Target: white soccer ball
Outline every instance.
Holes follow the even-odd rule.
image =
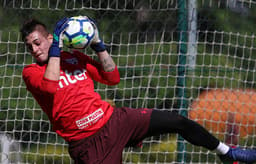
[[[77,16],[69,18],[69,23],[68,21],[69,26],[67,28],[63,33],[63,44],[68,47],[71,48],[78,49],[82,49],[87,48],[90,44],[95,34],[95,31],[93,26],[91,22],[88,17],[84,16]]]

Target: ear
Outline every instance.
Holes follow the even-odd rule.
[[[53,41],[53,35],[52,34],[48,34],[47,38],[50,43],[54,42]]]

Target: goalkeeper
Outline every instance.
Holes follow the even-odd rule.
[[[36,63],[24,67],[23,72],[23,77],[28,91],[30,91],[35,99],[47,115],[53,127],[53,130],[67,141],[69,145],[69,153],[76,163],[99,163],[110,164],[122,163],[122,154],[124,147],[138,145],[144,138],[165,133],[178,133],[185,139],[192,144],[216,151],[223,161],[239,161],[249,163],[256,162],[256,149],[250,149],[231,148],[217,139],[204,128],[195,122],[177,114],[174,112],[143,108],[139,109],[133,109],[125,107],[113,107],[105,101],[103,101],[98,93],[94,92],[94,81],[109,85],[115,85],[119,83],[120,79],[119,73],[117,67],[99,37],[96,25],[92,21],[96,32],[90,47],[95,51],[100,61],[98,62],[78,51],[70,52],[61,51],[62,45],[62,33],[67,27],[68,18],[63,18],[57,22],[53,35],[48,32],[46,26],[42,23],[34,19],[29,20],[22,26],[21,31],[22,37],[26,45],[32,56],[36,59]]]

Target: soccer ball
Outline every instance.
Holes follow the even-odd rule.
[[[84,16],[74,16],[76,17],[71,17],[68,22],[69,26],[67,28],[63,33],[63,44],[68,47],[70,48],[79,49],[83,49],[87,47],[91,42],[95,34],[95,31],[93,26],[91,22],[88,17]]]

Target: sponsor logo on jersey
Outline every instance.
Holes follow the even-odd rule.
[[[72,71],[74,72],[69,72],[66,70],[63,72],[61,72],[60,77],[59,84],[59,88],[62,88],[71,84],[73,84],[77,82],[77,81],[81,81],[87,79],[86,71],[85,69],[81,70],[77,69],[77,70]]]
[[[76,121],[76,124],[79,129],[83,129],[88,127],[96,123],[104,114],[103,110],[100,107],[99,109],[85,117],[81,119]]]

